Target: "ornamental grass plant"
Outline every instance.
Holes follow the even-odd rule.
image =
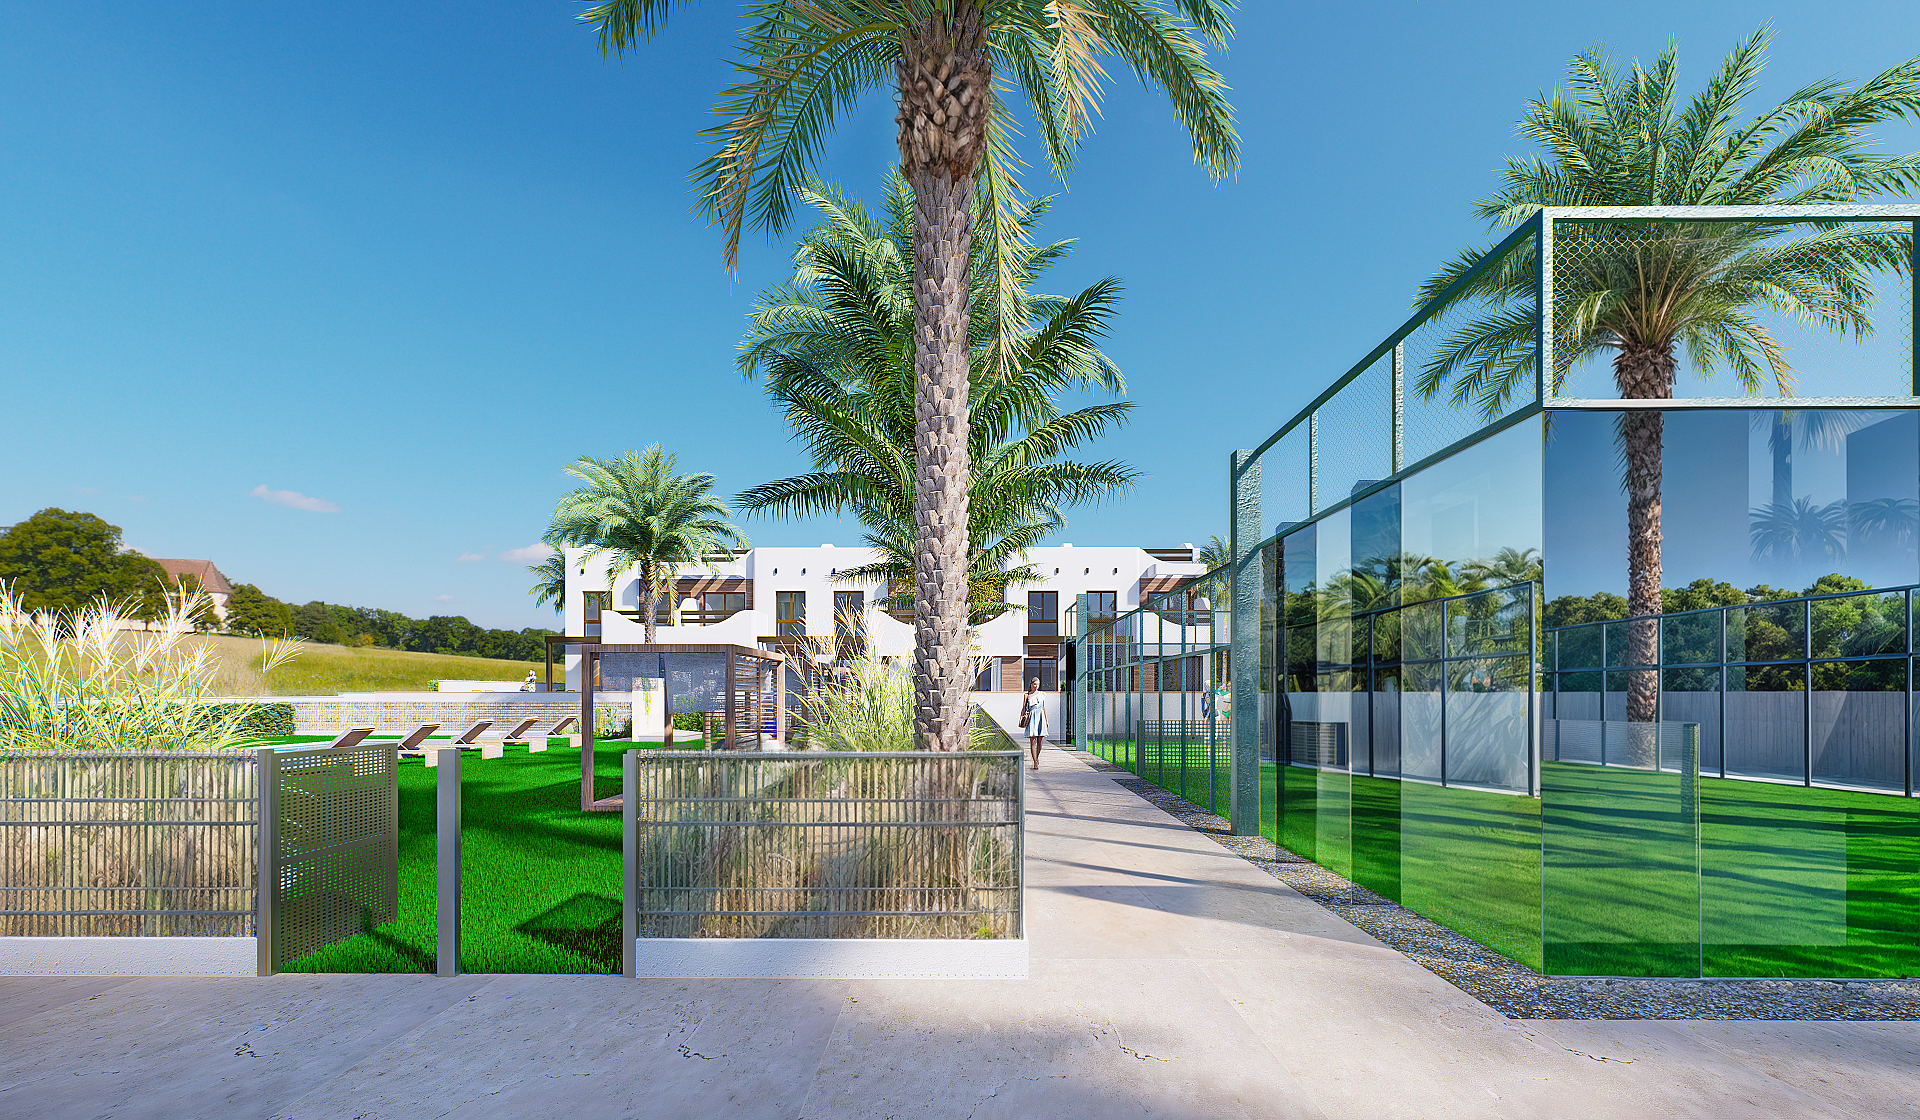
[[[1020,759],[976,754],[999,745],[987,729],[971,727],[968,752],[915,751],[913,681],[903,666],[870,656],[810,671],[793,724],[807,749],[797,752],[723,757],[641,756],[639,800],[642,936],[739,938],[1004,938],[1020,936]]]
[[[11,588],[0,587],[0,822],[14,827],[0,828],[0,882],[10,888],[0,918],[0,936],[245,936],[253,933],[257,799],[254,760],[239,750],[263,704],[219,700],[220,666],[210,649],[184,641],[210,603],[198,589],[171,594],[164,614],[146,630],[129,631],[122,610],[104,599],[74,613],[27,612]],[[297,651],[293,643],[269,643],[262,656],[270,667],[284,662]]]
[[[169,593],[165,612],[145,629],[134,630],[118,605],[103,599],[73,613],[27,612],[12,588],[0,587],[0,751],[47,749],[71,751],[204,751],[229,749],[248,740],[247,725],[260,705],[222,700],[222,661],[210,647],[187,640],[194,632],[193,619],[211,606],[205,592],[197,589]],[[298,653],[298,641],[266,640],[261,647],[264,673],[282,666]]]

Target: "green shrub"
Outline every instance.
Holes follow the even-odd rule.
[[[701,713],[690,713],[677,714],[672,716],[672,728],[677,731],[701,731]]]
[[[244,738],[271,738],[295,735],[295,711],[292,703],[219,703],[202,705],[204,712],[214,720],[224,720],[238,714],[238,721],[234,725],[236,733]]]

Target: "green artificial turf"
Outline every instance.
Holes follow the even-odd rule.
[[[500,759],[481,759],[475,751],[462,756],[462,828],[461,971],[482,973],[612,973],[620,970],[619,922],[621,822],[619,813],[579,810],[580,750],[555,739],[544,754],[509,747]],[[432,972],[436,970],[436,770],[417,759],[402,759],[399,769],[399,908],[395,920],[298,958],[285,972]],[[595,752],[596,785],[603,791],[619,788],[622,755],[633,743],[601,740]],[[675,742],[676,748],[698,749],[698,737]]]
[[[1696,805],[1687,799],[1677,774],[1548,762],[1538,798],[1270,764],[1261,768],[1262,835],[1529,967],[1563,975],[1898,977],[1920,975],[1920,802],[1898,796],[1714,778],[1702,779]],[[1094,752],[1211,811],[1225,813],[1227,786],[1220,776],[1209,807],[1206,779],[1174,765],[1126,740],[1095,740]],[[1224,750],[1212,773],[1225,772]]]

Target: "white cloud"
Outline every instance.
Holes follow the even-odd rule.
[[[487,558],[485,554],[470,552],[464,552],[456,558],[456,563],[466,564],[482,562]]]
[[[102,492],[96,488],[86,486],[72,485],[67,488],[84,497],[91,497],[99,495]]]
[[[250,495],[266,501],[292,508],[321,513],[336,513],[341,511],[335,503],[288,490],[272,490],[263,484],[250,491]]]
[[[454,601],[454,597],[449,594],[444,594],[433,597],[435,602],[448,603]]]
[[[528,563],[541,561],[553,554],[554,549],[545,543],[536,543],[525,547],[505,550],[499,554],[498,559],[504,562],[515,563]]]

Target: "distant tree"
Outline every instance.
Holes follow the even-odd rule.
[[[1617,620],[1626,617],[1628,606],[1625,597],[1609,592],[1600,592],[1587,596],[1562,596],[1546,604],[1545,621],[1548,628],[1563,628],[1592,622]]]
[[[150,559],[123,547],[121,529],[90,513],[47,508],[0,532],[0,581],[11,585],[27,610],[71,612],[104,597],[137,618],[154,618],[163,607],[162,593],[169,585],[164,570]]]
[[[294,631],[297,636],[312,642],[331,644],[339,644],[344,636],[333,609],[323,602],[314,601],[293,609]]]
[[[1663,612],[1675,613],[1719,607],[1742,605],[1748,601],[1747,593],[1725,582],[1703,578],[1694,581],[1685,587],[1676,589],[1669,588],[1662,591]]]
[[[267,595],[253,584],[239,584],[234,587],[228,599],[226,626],[232,632],[273,637],[293,636],[295,623],[292,608],[287,604]]]

